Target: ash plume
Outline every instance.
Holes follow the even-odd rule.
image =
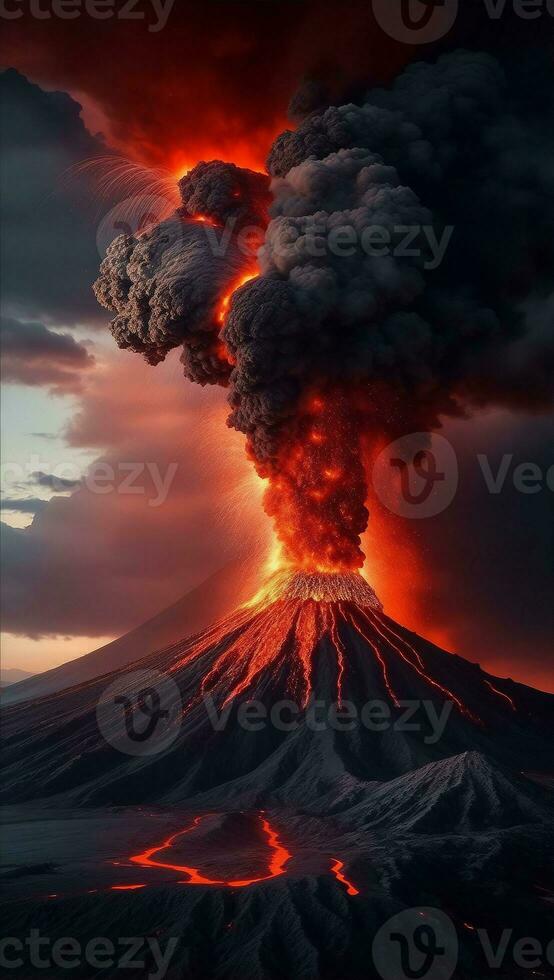
[[[277,137],[268,159],[272,196],[271,215],[259,255],[259,275],[232,291],[247,265],[235,233],[251,223],[266,226],[267,186],[264,177],[222,163],[200,164],[181,182],[182,211],[141,239],[118,239],[110,248],[96,287],[98,299],[118,314],[112,328],[118,343],[143,353],[153,364],[183,342],[185,373],[195,381],[229,384],[230,424],[247,435],[248,450],[260,474],[269,480],[265,509],[275,518],[278,535],[296,565],[320,571],[361,567],[360,536],[367,523],[364,457],[379,438],[438,427],[441,415],[462,414],[479,405],[496,404],[538,410],[554,402],[551,270],[554,258],[554,175],[546,149],[553,149],[551,90],[538,96],[529,79],[509,73],[489,54],[458,51],[431,64],[417,63],[406,69],[389,89],[370,90],[364,102],[311,111],[296,128]],[[229,249],[218,259],[209,249],[199,215],[233,225]],[[217,304],[230,287],[233,294],[218,325]],[[377,229],[387,249],[376,247],[370,230]],[[442,242],[448,245],[431,256],[431,245]]]
[[[216,161],[208,164],[201,163],[178,183],[184,205],[171,216],[142,235],[121,235],[109,247],[94,288],[98,302],[117,314],[110,327],[118,346],[141,353],[150,364],[158,364],[173,348],[183,345],[182,361],[188,378],[201,384],[226,384],[229,378],[230,366],[219,337],[218,309],[222,297],[231,291],[252,262],[252,257],[238,247],[237,233],[247,223],[259,225],[264,219],[268,200],[267,177]],[[206,233],[206,225],[218,225],[231,222],[231,232],[224,248],[218,251]]]

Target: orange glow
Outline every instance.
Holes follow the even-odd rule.
[[[330,869],[338,881],[346,887],[347,894],[354,896],[359,894],[359,890],[344,876],[342,869],[345,867],[344,862],[334,858]]]
[[[200,214],[195,214],[193,220],[199,223],[207,224],[213,227],[217,227],[217,223],[213,219],[208,216]]]
[[[179,883],[190,885],[244,887],[279,876],[285,873],[285,868],[292,855],[282,844],[275,829],[271,825],[266,817],[260,814],[259,819],[270,853],[268,864],[267,873],[263,875],[246,879],[212,879],[201,874],[197,868],[164,861],[153,860],[153,856],[172,847],[177,839],[194,830],[205,817],[199,816],[195,817],[191,825],[175,833],[159,844],[155,845],[141,853],[130,857],[130,861],[142,867],[152,867],[166,869],[187,874],[187,880]],[[120,886],[124,887],[145,887],[143,886]]]
[[[480,719],[461,697],[434,677],[423,656],[385,616],[374,592],[359,574],[309,574],[287,571],[276,573],[258,594],[256,605],[249,603],[196,640],[192,639],[181,646],[168,672],[173,673],[211,652],[211,666],[204,675],[197,690],[184,710],[190,713],[207,694],[217,693],[223,707],[253,688],[261,675],[269,673],[278,684],[283,675],[283,663],[287,663],[286,690],[302,707],[306,707],[313,692],[316,662],[323,649],[330,650],[336,661],[336,695],[338,704],[342,706],[344,686],[349,676],[348,644],[344,635],[349,631],[358,637],[355,650],[362,639],[364,649],[372,655],[379,670],[387,696],[394,707],[400,707],[402,698],[409,694],[411,685],[403,678],[406,666],[475,725],[482,725]],[[493,689],[498,694],[511,702],[507,695]]]
[[[147,887],[146,884],[128,884],[126,885],[114,885],[110,886],[110,890],[121,891],[133,891],[141,889]]]
[[[510,705],[513,711],[516,711],[516,707],[514,701],[506,694],[498,689],[499,688],[494,687],[492,683],[486,679],[484,679],[484,683],[497,695],[507,701]]]
[[[259,474],[269,480],[263,502],[266,512],[274,521],[277,536],[282,545],[285,559],[292,567],[308,572],[331,573],[351,572],[363,566],[364,556],[361,547],[361,536],[367,524],[367,512],[364,505],[367,489],[364,469],[361,460],[359,425],[355,408],[343,392],[335,389],[308,393],[301,401],[291,422],[281,434],[281,445],[277,452],[277,459]]]
[[[232,297],[235,291],[257,276],[259,271],[254,271],[244,274],[241,278],[224,297],[220,300],[217,317],[218,321],[222,326],[224,324],[229,308]]]
[[[266,173],[265,163],[268,151],[275,137],[291,124],[283,117],[278,120],[264,133],[260,135],[255,146],[252,139],[236,140],[238,139],[220,137],[217,142],[209,142],[204,139],[192,146],[188,154],[178,150],[169,153],[166,164],[171,173],[178,179],[187,174],[199,161],[221,160],[231,162],[239,166],[260,173]]]
[[[284,874],[286,865],[292,856],[281,843],[276,832],[270,825],[267,819],[261,818],[262,827],[267,838],[268,845],[271,851],[271,855],[268,867],[268,874],[264,876],[257,878],[241,880],[232,880],[226,883],[231,887],[242,887]]]

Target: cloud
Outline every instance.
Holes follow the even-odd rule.
[[[16,499],[8,498],[2,498],[0,502],[0,509],[26,514],[36,514],[43,510],[48,501],[38,498],[20,498]]]
[[[84,377],[93,367],[96,361],[83,344],[76,341],[72,335],[65,333],[57,333],[49,329],[43,323],[23,321],[8,317],[2,317],[0,321],[0,333],[2,345],[2,378],[5,383],[17,383],[35,387],[39,386],[49,388],[54,395],[74,394],[82,389]]]
[[[3,186],[10,191],[3,194],[0,214],[2,222],[2,287],[4,309],[14,315],[70,326],[80,322],[103,323],[91,291],[99,256],[96,245],[97,203],[91,178],[86,175],[77,176],[72,170],[83,161],[106,153],[105,142],[87,131],[80,114],[81,107],[66,92],[45,92],[11,68],[0,75],[1,119],[3,150]]]
[[[81,484],[81,480],[74,480],[46,473],[42,471],[36,471],[31,474],[31,479],[27,482],[44,487],[59,493],[62,492],[77,489]]]
[[[25,530],[2,525],[4,630],[21,635],[112,635],[125,632],[172,602],[229,559],[254,547],[265,531],[258,487],[244,455],[241,436],[225,428],[225,393],[217,389],[206,391],[184,384],[175,352],[155,370],[125,352],[114,351],[93,373],[66,434],[68,444],[77,449],[98,448],[98,457],[72,495],[53,497]]]

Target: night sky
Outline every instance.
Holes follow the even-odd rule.
[[[370,86],[390,83],[409,61],[430,60],[460,47],[488,51],[537,80],[537,98],[552,79],[552,52],[544,25],[509,15],[493,22],[483,14],[483,2],[466,2],[453,30],[433,45],[409,46],[392,41],[374,20],[370,3],[237,2],[186,3],[178,1],[161,31],[150,31],[145,20],[35,19],[28,13],[3,25],[2,125],[4,160],[2,207],[4,438],[3,518],[5,666],[38,671],[90,650],[158,612],[238,553],[264,546],[269,528],[260,506],[261,489],[243,454],[241,434],[225,428],[225,391],[185,386],[176,352],[154,370],[115,346],[91,289],[106,245],[117,232],[123,201],[134,193],[133,182],[106,182],[106,155],[156,170],[156,206],[172,205],[173,183],[198,160],[218,158],[262,171],[273,138],[286,126],[289,101],[313,90],[327,103],[357,102]],[[493,672],[554,691],[552,663],[554,553],[552,456],[554,414],[524,391],[518,409],[501,404],[473,410],[472,417],[446,421],[442,431],[457,452],[459,491],[443,513],[417,522],[393,515],[374,501],[366,539],[367,574],[391,616]],[[536,316],[546,377],[554,371],[554,273]],[[101,463],[120,485],[131,465],[142,467],[136,482],[146,492],[95,492],[78,481]],[[522,493],[513,474],[522,463],[533,465],[534,483]],[[485,468],[496,474],[504,459],[506,478],[498,493],[488,491]],[[172,476],[163,504],[149,472]],[[544,168],[552,176],[554,164],[545,147]],[[554,211],[554,197],[548,197],[544,209]]]

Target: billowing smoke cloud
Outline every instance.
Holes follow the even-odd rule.
[[[246,267],[234,234],[224,258],[217,258],[201,241],[207,230],[181,214],[139,240],[120,239],[111,246],[96,293],[118,313],[113,330],[119,345],[142,351],[153,363],[178,343],[184,343],[186,373],[195,380],[230,383],[231,425],[248,435],[248,449],[269,486],[266,502],[288,554],[298,564],[325,568],[358,567],[363,561],[359,540],[367,519],[363,454],[381,437],[435,427],[443,415],[465,413],[471,405],[493,403],[537,409],[553,403],[554,381],[548,366],[553,358],[551,278],[554,255],[554,229],[552,157],[552,98],[526,80],[507,78],[500,64],[488,54],[457,52],[430,64],[412,64],[388,90],[374,89],[362,104],[333,107],[308,115],[295,132],[284,132],[274,143],[269,158],[273,197],[272,216],[259,257],[260,275],[234,291],[222,326],[218,303]],[[199,165],[180,188],[187,214],[200,214],[221,225],[233,215],[233,201],[240,200],[239,226],[262,214],[254,178],[220,164]]]
[[[183,344],[182,359],[187,377],[201,384],[228,382],[230,365],[220,338],[222,299],[231,292],[254,262],[246,248],[239,248],[238,235],[247,223],[261,227],[265,223],[269,200],[267,180],[264,176],[240,169],[231,164],[213,162],[199,165],[179,184],[183,206],[172,216],[141,236],[123,235],[113,241],[101,266],[101,274],[94,287],[99,302],[118,314],[112,322],[112,332],[119,346],[141,353],[151,365],[161,362],[171,349]],[[207,234],[209,226],[227,227],[229,234],[218,246],[216,234]]]
[[[459,393],[483,402],[490,382],[491,396],[510,401],[516,387],[527,390],[530,405],[549,404],[552,398],[553,375],[540,370],[529,355],[520,359],[519,370],[507,354],[511,345],[524,343],[535,330],[532,324],[547,314],[554,254],[554,212],[546,205],[554,193],[554,172],[550,161],[554,135],[547,124],[553,108],[530,91],[509,84],[497,60],[485,54],[457,53],[440,58],[436,65],[416,64],[406,70],[390,90],[373,90],[364,105],[333,107],[306,120],[297,131],[284,133],[276,140],[269,157],[278,216],[311,215],[323,210],[326,224],[356,225],[358,214],[337,214],[339,209],[356,203],[346,196],[351,175],[341,176],[336,163],[366,147],[397,171],[398,177],[431,212],[436,233],[453,228],[442,263],[414,286],[411,296],[405,289],[410,260],[398,260],[403,273],[395,283],[386,277],[390,293],[385,304],[371,289],[371,264],[357,256],[358,266],[341,258],[317,264],[317,274],[324,270],[332,284],[323,314],[340,338],[332,355],[350,359],[348,374],[365,376],[393,377],[412,386],[417,380],[446,394]],[[298,261],[285,271],[293,287],[313,273],[314,259],[298,252]],[[362,168],[372,195],[377,196],[380,180]],[[370,294],[369,305],[364,299],[353,313],[353,306],[360,292],[360,278]],[[416,211],[409,216],[392,215],[396,224],[417,224]],[[290,219],[277,217],[280,234],[287,234]],[[488,370],[492,356],[500,358],[493,379]],[[314,307],[312,318],[322,321],[321,307]],[[388,213],[377,217],[380,225],[388,226]],[[269,250],[266,266],[278,267]],[[506,371],[504,392],[500,374]],[[354,319],[361,329],[352,329]]]

